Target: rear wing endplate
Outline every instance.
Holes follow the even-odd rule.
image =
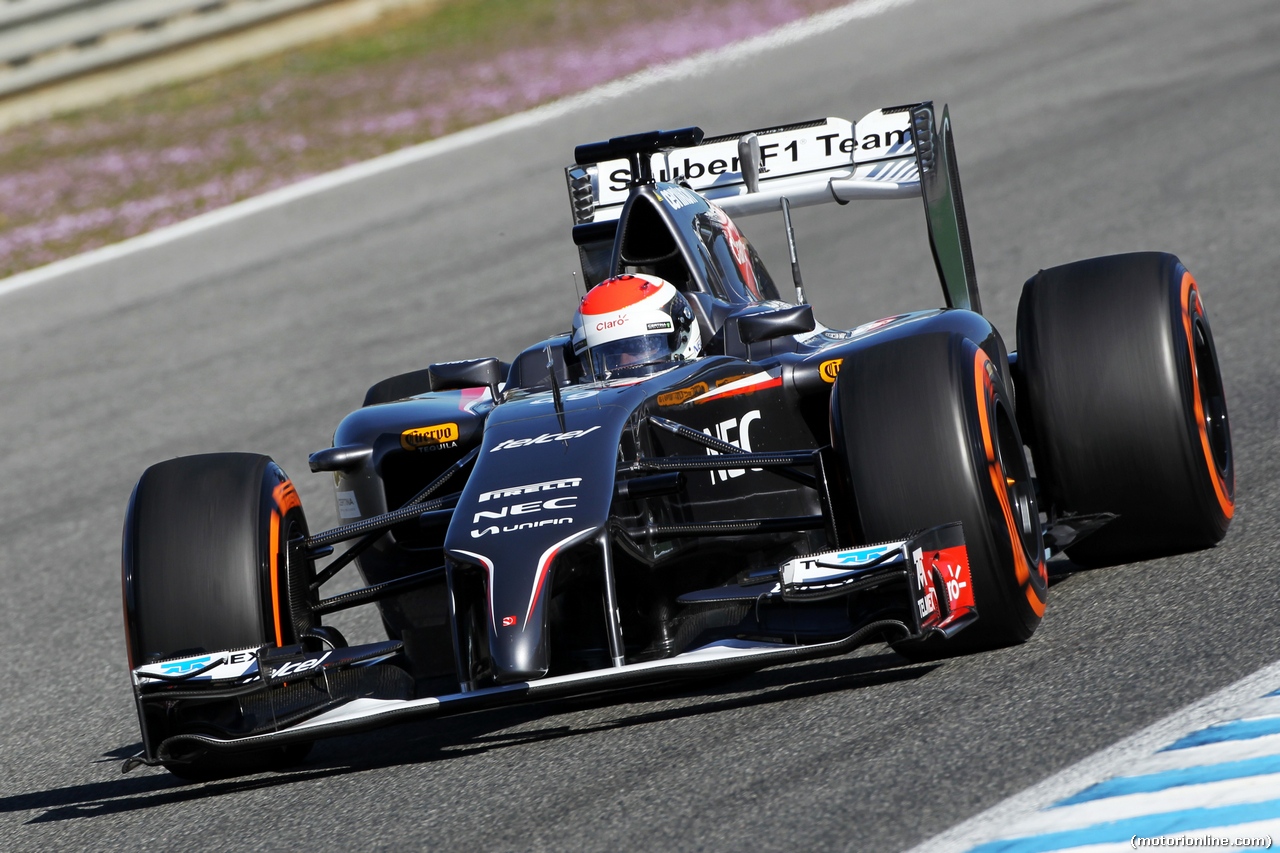
[[[818,120],[707,138],[697,145],[666,148],[650,155],[651,175],[659,182],[685,184],[735,217],[781,210],[783,198],[793,207],[868,199],[923,197],[930,243],[948,307],[981,311],[947,108],[937,117],[932,101],[918,104],[878,109],[856,122],[830,117]],[[633,182],[629,160],[622,157],[593,163],[581,162],[565,169],[575,226],[617,221]],[[742,158],[759,145],[758,175],[743,167]],[[617,150],[617,146],[601,143],[578,150]]]

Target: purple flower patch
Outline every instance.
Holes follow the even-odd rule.
[[[619,0],[527,0],[555,19],[556,26],[534,38],[514,29],[416,54],[387,57],[365,50],[370,59],[327,66],[309,62],[335,48],[322,46],[76,114],[15,128],[0,137],[0,276],[151,230],[303,178],[573,94],[629,74],[749,38],[847,0],[707,0],[696,6],[665,0],[636,4]],[[391,34],[399,22],[371,35],[352,36],[347,45]]]

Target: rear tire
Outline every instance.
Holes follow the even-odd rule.
[[[945,332],[899,338],[866,349],[845,360],[833,390],[833,443],[842,459],[856,508],[858,534],[864,543],[900,539],[926,527],[962,521],[979,620],[944,645],[900,646],[912,658],[1021,643],[1035,632],[1045,609],[1047,584],[1038,511],[1010,396],[997,366],[977,344],[957,334]]]
[[[1138,253],[1090,259],[1042,271],[1025,284],[1018,311],[1019,382],[1043,499],[1057,513],[1115,513],[1118,518],[1065,551],[1073,561],[1086,565],[1111,564],[1213,546],[1224,537],[1234,512],[1234,468],[1225,398],[1213,339],[1195,281],[1175,256],[1162,253]]]
[[[308,607],[313,564],[290,565],[288,540],[307,533],[305,516],[291,481],[269,457],[252,454],[219,453],[173,459],[148,468],[135,487],[125,525],[123,554],[126,631],[131,669],[157,659],[250,647],[292,645],[315,622]],[[171,772],[187,778],[204,779],[297,762],[307,751],[294,747],[226,757],[207,755],[165,765]],[[142,722],[145,742],[153,750],[164,737],[200,730],[200,707],[185,707],[182,700],[175,703],[148,703]],[[217,711],[225,721],[225,708]]]

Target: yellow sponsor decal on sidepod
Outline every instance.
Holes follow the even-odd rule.
[[[698,382],[691,386],[657,395],[658,406],[666,407],[675,406],[685,402],[700,394],[706,393],[709,389],[708,385],[704,382]]]
[[[834,383],[839,373],[843,359],[839,358],[823,362],[820,366],[820,374],[823,380],[828,383]]]
[[[401,447],[408,451],[458,440],[459,430],[457,423],[446,423],[410,429],[403,432],[400,439]]]

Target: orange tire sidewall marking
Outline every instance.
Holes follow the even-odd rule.
[[[301,507],[301,501],[291,480],[286,479],[273,489],[273,497],[281,515],[285,515],[292,509]]]
[[[999,501],[1007,530],[1014,559],[1015,575],[1019,584],[1024,590],[1028,603],[1037,617],[1042,617],[1045,611],[1045,600],[1031,582],[1031,571],[1009,500],[1005,476],[997,455],[988,415],[989,402],[994,396],[994,386],[989,368],[991,363],[987,353],[979,347],[974,357],[974,376],[982,438],[988,470],[993,489]],[[1041,557],[1037,562],[1036,571],[1043,582],[1047,579],[1047,570]]]
[[[284,646],[283,638],[279,590],[279,549],[281,514],[273,508],[271,515],[269,540],[270,552],[270,579],[276,646],[280,647]]]
[[[272,512],[270,523],[270,576],[275,635],[277,648],[284,646],[282,611],[280,597],[279,575],[280,531],[282,520],[291,510],[301,508],[301,501],[291,480],[285,479],[274,488],[272,494],[276,507]]]
[[[1204,315],[1195,280],[1190,273],[1184,271],[1181,286],[1180,300],[1183,324],[1187,342],[1192,383],[1194,411],[1201,447],[1219,507],[1226,519],[1232,519],[1234,511],[1234,500],[1216,467],[1207,432],[1207,422],[1202,401],[1196,361],[1190,300],[1194,299],[1197,313]]]

